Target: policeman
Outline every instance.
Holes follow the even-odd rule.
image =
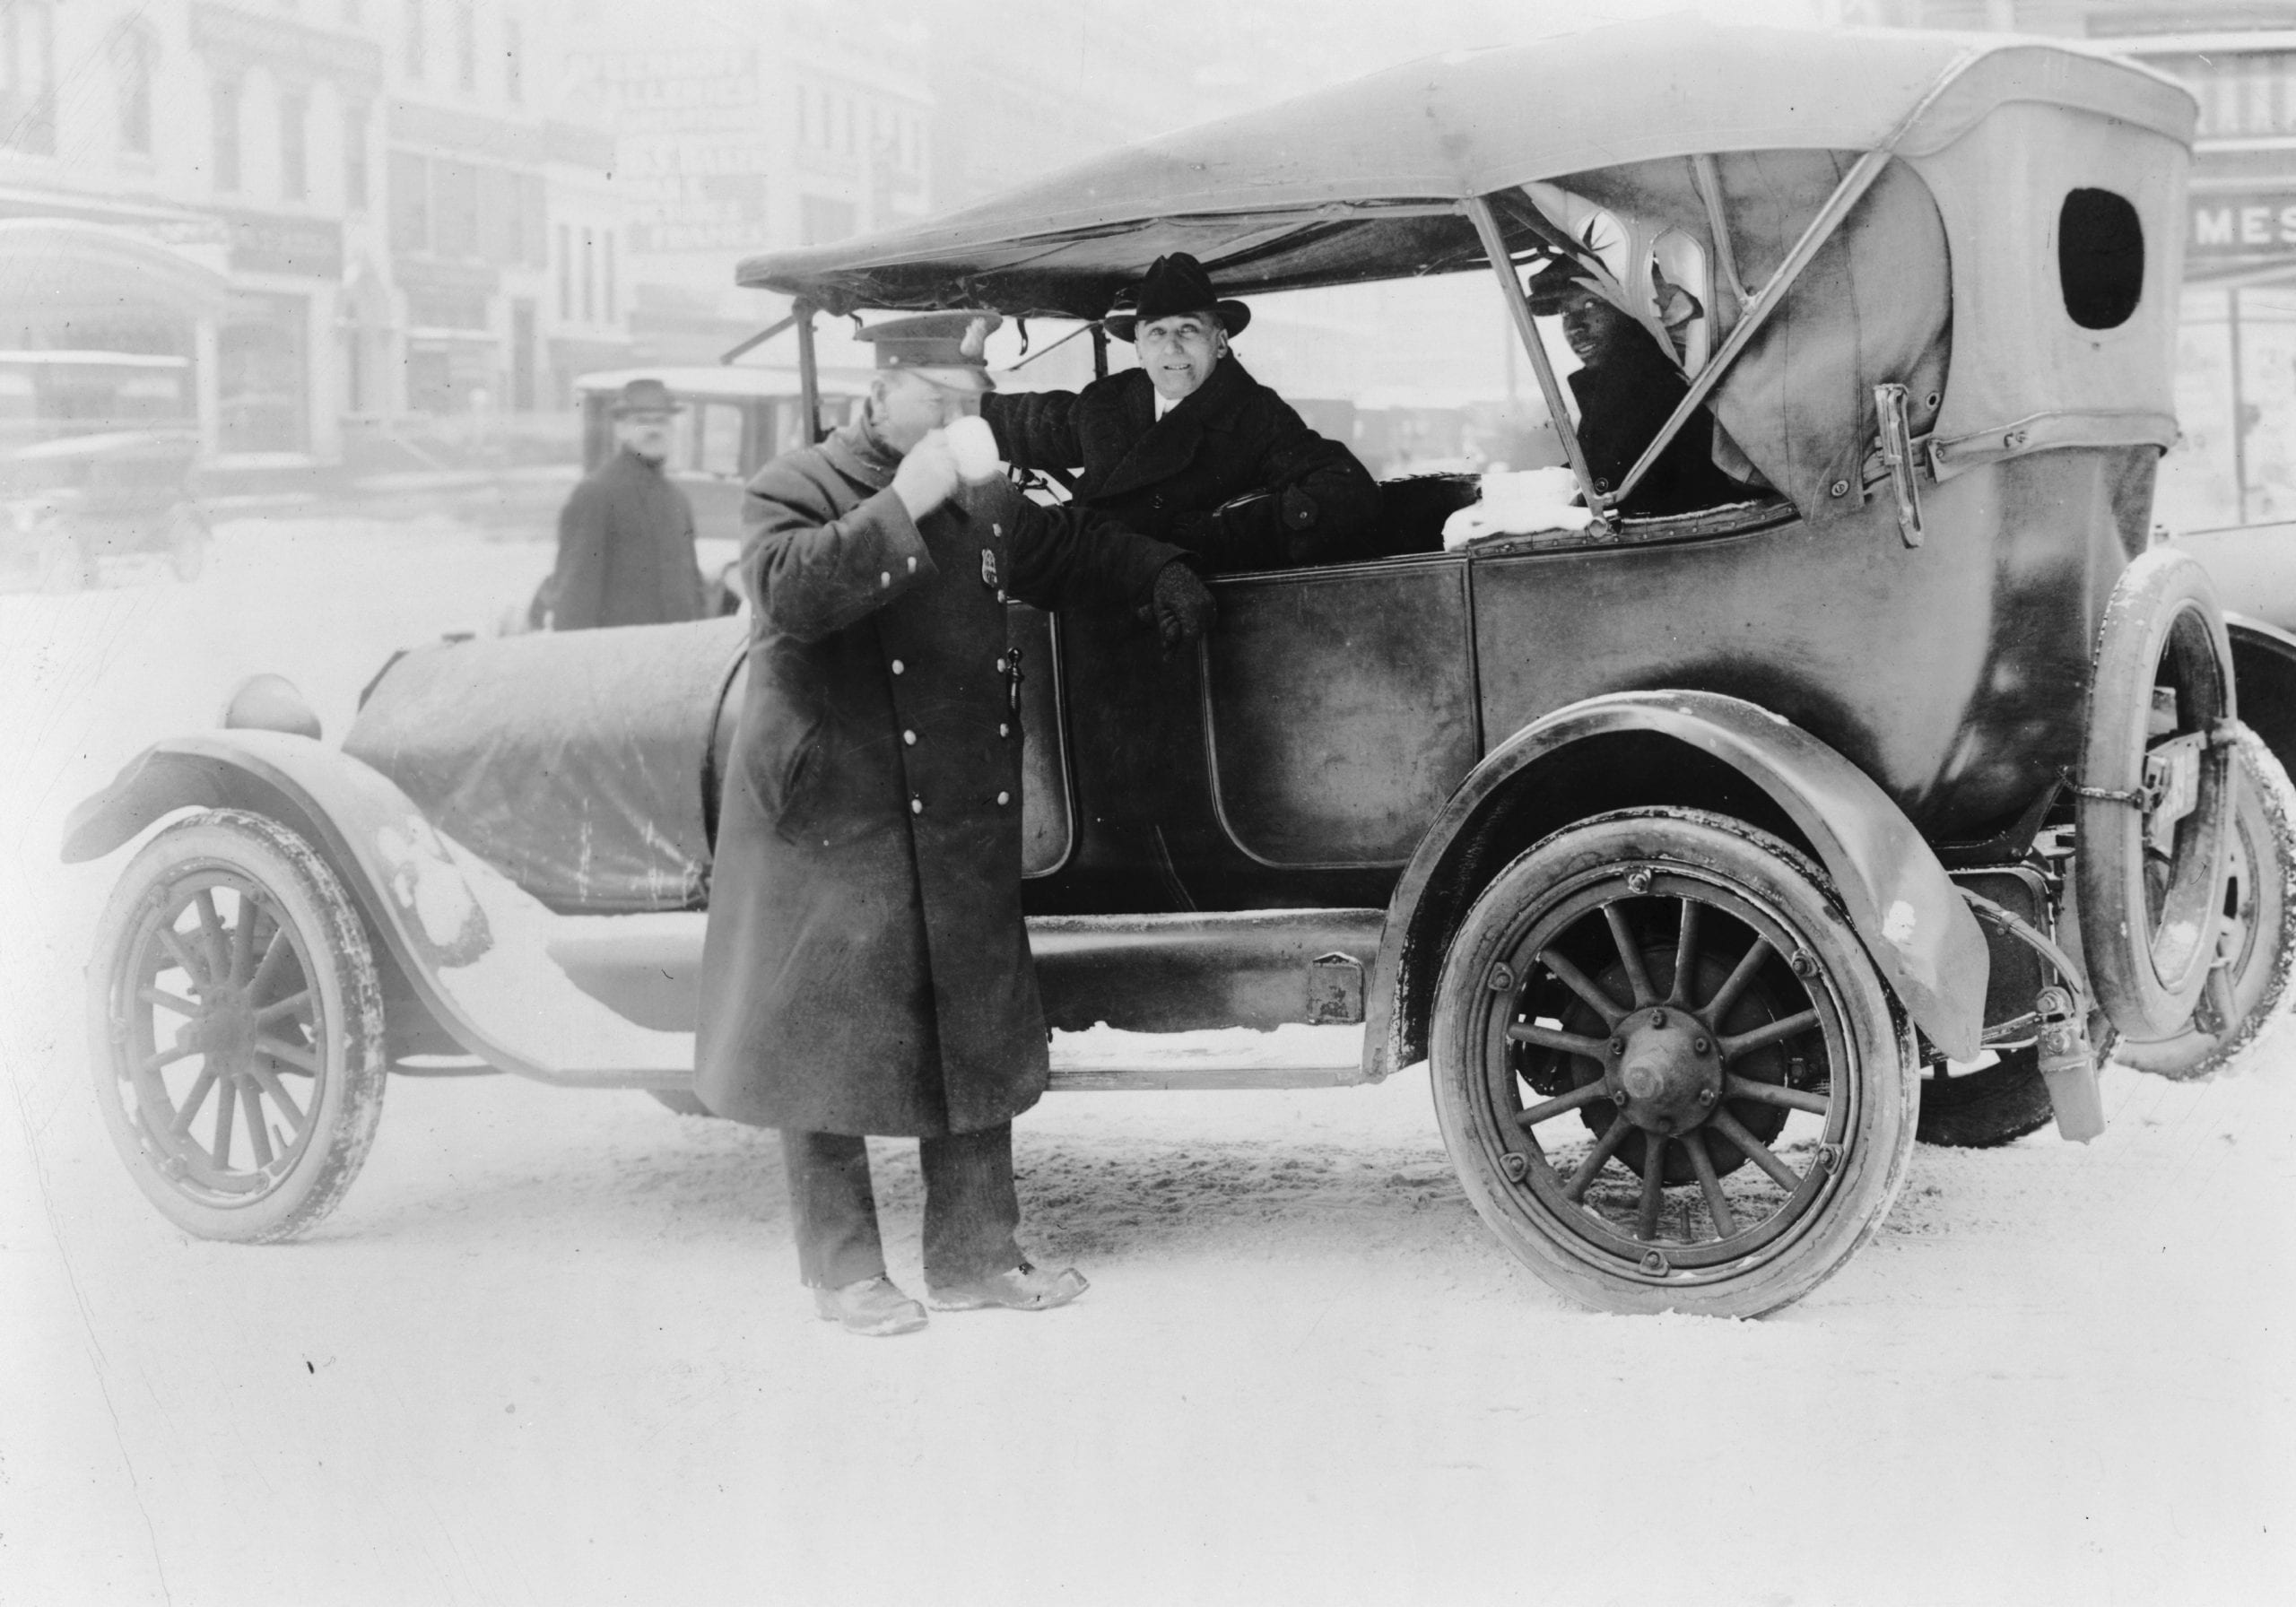
[[[926,1186],[925,1278],[935,1307],[1049,1309],[1083,1292],[1081,1274],[1035,1268],[1019,1252],[1010,1124],[1048,1085],[1047,1037],[1022,909],[1022,733],[1005,602],[1145,604],[1169,645],[1200,635],[1214,612],[1210,595],[1178,548],[1107,526],[1082,508],[1039,508],[999,473],[967,482],[944,431],[991,388],[982,350],[995,317],[936,314],[883,321],[865,331],[878,361],[865,419],[769,464],[747,487],[743,572],[757,604],[743,708],[719,824],[703,973],[697,1090],[718,1113],[781,1129],[802,1273],[822,1316],[865,1335],[905,1333],[924,1325],[926,1312],[885,1276],[864,1134],[917,1136]]]

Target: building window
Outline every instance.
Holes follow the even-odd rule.
[[[115,74],[120,144],[124,152],[147,156],[152,150],[152,80],[157,51],[155,37],[148,26],[137,24],[124,27],[114,38],[111,52]]]
[[[612,323],[616,317],[615,272],[615,231],[610,228],[602,231],[601,250],[602,288],[602,309],[604,321]]]
[[[308,99],[300,93],[282,93],[277,100],[281,146],[281,193],[283,200],[298,202],[309,199],[308,141]]]
[[[390,218],[389,239],[394,252],[427,253],[430,248],[430,208],[429,192],[429,163],[420,156],[395,151],[389,156],[387,200]]]
[[[474,92],[477,86],[477,52],[475,0],[454,0],[454,22],[457,82],[459,88],[466,92]]]
[[[422,80],[427,73],[426,0],[402,0],[404,26],[403,41],[404,69],[408,77],[417,81]]]
[[[212,168],[213,187],[220,192],[237,192],[241,183],[241,156],[242,86],[237,79],[219,78],[212,83]]]
[[[369,204],[369,156],[367,126],[369,111],[365,105],[353,103],[345,109],[344,136],[345,205],[351,209],[364,209]]]
[[[55,148],[54,6],[46,0],[0,0],[0,150],[13,150],[37,154],[52,154]]]
[[[557,290],[558,315],[561,322],[571,322],[573,317],[571,230],[569,225],[561,223],[557,226]]]
[[[581,287],[580,317],[584,323],[595,322],[596,256],[596,239],[593,230],[586,226],[581,232],[582,239],[580,283]]]
[[[432,191],[432,251],[441,257],[468,258],[481,255],[478,170],[468,163],[442,160],[430,162]]]
[[[511,15],[503,21],[505,93],[512,102],[523,101],[524,71],[523,25],[519,18]]]

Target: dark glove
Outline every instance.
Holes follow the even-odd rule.
[[[1168,653],[1203,636],[1216,617],[1217,606],[1208,588],[1186,562],[1176,560],[1164,565],[1154,577],[1152,606],[1162,648]]]

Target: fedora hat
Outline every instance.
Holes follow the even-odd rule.
[[[625,382],[609,410],[614,418],[639,413],[674,413],[683,410],[664,382],[655,378],[640,378]]]
[[[1136,285],[1118,292],[1101,325],[1118,340],[1135,340],[1137,325],[1188,313],[1214,312],[1228,336],[1237,335],[1248,326],[1252,313],[1240,300],[1220,299],[1203,264],[1187,253],[1177,252],[1157,258]]]

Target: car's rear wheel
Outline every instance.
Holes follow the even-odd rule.
[[[1605,816],[1558,832],[1510,863],[1474,902],[1449,951],[1438,986],[1431,1064],[1439,1122],[1472,1203],[1512,1251],[1550,1284],[1604,1310],[1752,1316],[1797,1299],[1838,1268],[1878,1224],[1902,1183],[1914,1139],[1916,1054],[1913,1038],[1820,868],[1782,842],[1725,818],[1668,809]]]
[[[1984,1148],[2006,1144],[2039,1130],[2053,1118],[2053,1104],[2039,1068],[2037,1048],[2029,1045],[1996,1051],[1991,1064],[1957,1071],[1946,1066],[1932,1068],[1920,1080],[1917,1132],[1918,1142],[1944,1147]]]
[[[2121,1041],[2116,1057],[2137,1070],[2179,1079],[2199,1077],[2222,1067],[2245,1050],[2270,1021],[2287,991],[2292,969],[2296,969],[2296,800],[2283,768],[2253,732],[2242,727],[2236,736],[2232,830],[2223,908],[2224,996],[2215,1005],[2223,1021],[2222,1030],[2205,1029],[2189,1020],[2179,1031],[2159,1039]]]
[[[337,1204],[362,1166],[378,1125],[386,1081],[383,1010],[376,967],[359,915],[332,871],[300,837],[269,819],[233,810],[198,814],[162,831],[131,861],[103,914],[90,975],[91,1062],[100,1103],[112,1139],[138,1186],[172,1222],[204,1238],[248,1242],[281,1240],[309,1229]]]

